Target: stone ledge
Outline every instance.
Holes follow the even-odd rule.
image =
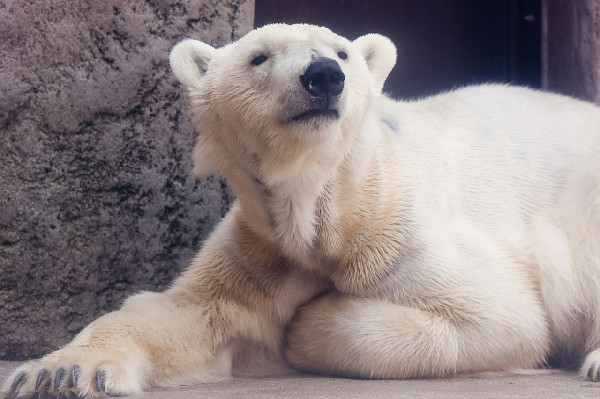
[[[315,376],[298,372],[276,377],[256,378],[237,378],[216,382],[169,389],[157,389],[127,398],[132,399],[171,398],[175,399],[234,398],[257,399],[284,399],[303,398],[338,399],[447,398],[548,398],[598,398],[600,394],[600,382],[595,383],[581,379],[575,371],[552,370],[543,370],[527,375],[502,372],[477,374],[445,379],[383,380],[361,380]],[[0,381],[4,381],[5,377],[20,363],[0,361]]]

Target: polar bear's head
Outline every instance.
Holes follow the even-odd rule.
[[[277,180],[275,169],[287,174],[294,172],[286,169],[302,168],[302,161],[319,152],[315,149],[327,146],[331,157],[338,157],[349,150],[353,138],[361,128],[374,97],[380,94],[384,81],[395,63],[396,51],[390,40],[380,35],[370,34],[351,41],[337,35],[325,28],[308,25],[294,25],[274,24],[252,31],[238,41],[218,49],[196,40],[186,40],[175,46],[171,53],[170,64],[175,75],[188,90],[195,124],[201,133],[195,154],[195,171],[199,174],[215,169],[223,173],[223,169],[241,168],[253,176],[269,181]]]

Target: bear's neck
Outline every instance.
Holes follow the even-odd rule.
[[[335,180],[339,170],[345,159],[333,160],[330,165],[324,165],[322,159],[318,162],[305,161],[297,174],[288,176],[274,183],[266,183],[255,175],[246,181],[250,187],[236,191],[244,219],[246,219],[248,225],[281,249],[283,253],[295,259],[303,258],[311,249],[317,239],[316,227],[318,220],[317,204],[331,181]]]
[[[341,202],[347,203],[367,178],[371,161],[378,138],[376,122],[367,121],[364,128],[370,134],[355,135],[346,152],[341,152],[339,158],[329,157],[333,149],[322,146],[315,150],[316,154],[312,154],[304,160],[301,167],[293,169],[297,171],[274,183],[267,183],[261,180],[251,171],[245,169],[245,186],[235,189],[242,212],[242,216],[253,230],[271,241],[286,255],[309,268],[317,268],[321,256],[316,252],[335,252],[341,237],[334,230],[340,216]],[[368,137],[367,143],[363,138]]]

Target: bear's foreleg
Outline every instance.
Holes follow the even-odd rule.
[[[240,363],[240,357],[255,361],[254,350],[269,361],[271,355],[280,359],[285,325],[292,317],[296,307],[323,289],[321,279],[298,271],[262,245],[260,240],[230,215],[213,233],[187,271],[164,293],[145,292],[129,298],[120,310],[102,316],[83,330],[66,346],[38,360],[29,362],[19,367],[5,383],[1,393],[7,397],[86,396],[135,394],[151,386],[171,386],[194,383],[231,375],[232,364]]]
[[[427,311],[375,299],[358,298],[337,293],[330,293],[314,300],[302,307],[290,325],[287,335],[287,358],[296,368],[323,374],[363,378],[414,378],[452,376],[460,372],[536,367],[543,362],[548,346],[544,329],[528,329],[525,323],[520,330],[518,319],[512,324],[503,325],[495,321],[492,313],[473,314],[470,319],[458,320],[442,311]]]
[[[186,382],[192,375],[192,369],[196,366],[199,375],[209,376],[228,372],[226,364],[221,366],[207,325],[218,317],[213,306],[196,306],[177,304],[178,300],[170,292],[152,293],[147,292],[130,298],[120,310],[106,314],[93,322],[83,330],[66,346],[38,360],[29,362],[18,368],[7,382],[3,392],[25,397],[65,394],[69,392],[78,396],[91,396],[102,394],[118,395],[139,393],[147,386],[164,384],[167,377],[172,377],[174,386],[177,382]]]

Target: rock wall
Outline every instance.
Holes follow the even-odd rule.
[[[66,343],[91,320],[119,306],[126,297],[139,290],[162,290],[186,266],[214,225],[227,210],[234,194],[216,177],[195,182],[191,174],[191,150],[195,139],[183,91],[168,69],[168,50],[183,37],[195,37],[219,47],[252,29],[254,0],[195,1],[191,0],[4,0],[0,6],[0,359],[20,359],[41,355]]]
[[[547,10],[547,68],[548,90],[570,95],[600,104],[600,0],[546,0],[544,5]]]

